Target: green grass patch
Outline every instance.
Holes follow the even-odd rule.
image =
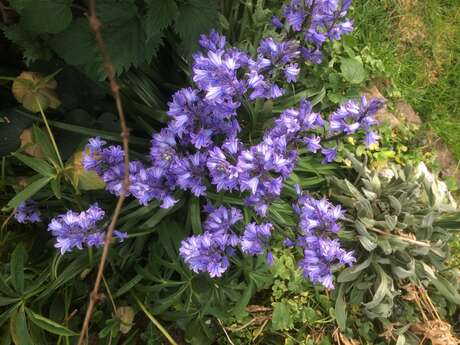
[[[453,0],[356,0],[354,4],[355,34],[361,45],[368,46],[373,54],[384,62],[385,72],[391,79],[392,90],[389,95],[399,95],[410,103],[426,122],[437,131],[453,152],[457,159],[460,159],[460,140],[458,140],[460,125],[460,104],[459,100],[460,82],[460,2]]]

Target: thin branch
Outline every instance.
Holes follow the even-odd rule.
[[[109,81],[112,94],[115,101],[121,127],[121,135],[124,153],[124,175],[122,189],[118,199],[116,205],[112,218],[107,230],[102,253],[94,286],[90,295],[88,307],[80,334],[78,345],[83,345],[88,333],[89,326],[93,313],[95,307],[99,299],[99,294],[98,294],[103,276],[104,269],[112,239],[113,232],[117,222],[129,185],[129,177],[128,173],[129,169],[129,147],[128,143],[129,137],[129,131],[127,126],[121,98],[119,87],[116,81],[113,65],[111,63],[107,48],[103,39],[101,32],[101,23],[98,18],[96,12],[96,0],[90,0],[89,5],[89,24],[94,34],[96,42],[102,58],[104,68]]]
[[[219,324],[224,332],[227,339],[231,345],[235,345],[229,335],[224,326],[219,318],[217,318],[217,320]]]

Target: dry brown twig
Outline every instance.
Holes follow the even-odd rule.
[[[118,199],[109,225],[107,230],[102,253],[98,268],[97,274],[93,289],[90,295],[89,302],[82,328],[80,334],[78,345],[83,345],[87,338],[89,326],[93,313],[95,307],[99,299],[98,295],[109,250],[112,240],[112,235],[118,219],[129,185],[129,177],[128,173],[129,165],[128,145],[129,139],[129,131],[127,126],[120,93],[119,86],[115,78],[114,70],[110,60],[106,46],[101,33],[101,23],[97,17],[96,8],[96,0],[90,0],[89,5],[89,24],[94,34],[95,39],[102,58],[104,68],[109,81],[112,94],[115,101],[121,127],[121,135],[124,153],[124,175],[122,189]]]

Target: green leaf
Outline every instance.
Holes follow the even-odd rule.
[[[345,331],[346,329],[347,314],[346,309],[346,302],[344,298],[343,288],[343,284],[341,284],[339,288],[337,297],[335,305],[335,312],[337,323],[339,327],[342,331]]]
[[[91,63],[99,62],[101,61],[99,56],[92,32],[90,30],[87,18],[77,18],[66,30],[56,35],[54,35],[50,41],[50,48],[67,63],[71,65],[83,65]]]
[[[28,127],[29,127],[32,121],[23,117],[18,117],[13,114],[11,110],[6,109],[2,111],[2,117],[5,121],[0,124],[0,156],[5,156],[16,150],[20,147],[21,143],[20,136],[23,131]]]
[[[358,238],[362,246],[369,252],[373,251],[377,246],[377,244],[375,240],[373,240],[371,236],[358,236]]]
[[[178,8],[174,0],[146,0],[147,6],[147,10],[145,23],[146,33],[148,38],[150,38],[153,32],[157,32],[164,29],[172,23],[178,14]]]
[[[286,330],[293,329],[294,325],[289,305],[283,302],[278,302],[274,304],[272,319],[272,328],[274,331],[281,330]]]
[[[218,11],[213,1],[205,0],[188,0],[179,5],[179,15],[176,19],[175,24],[175,30],[179,35],[183,42],[183,47],[187,52],[191,52],[196,45],[199,35],[208,32],[211,28],[216,26],[218,22]]]
[[[14,25],[6,26],[1,27],[7,39],[8,39],[21,48],[26,64],[29,64],[34,61],[40,59],[48,59],[51,55],[51,51],[44,45],[43,41],[38,38],[35,33],[29,32],[22,27],[19,23]],[[13,149],[9,151],[14,151]]]
[[[21,300],[20,299],[19,297],[6,297],[0,296],[0,307],[6,306],[17,302]]]
[[[56,178],[50,181],[50,187],[57,199],[61,199],[62,195],[61,192],[61,188],[60,175],[59,178]]]
[[[10,264],[11,282],[13,287],[19,294],[23,294],[24,290],[24,268],[27,254],[24,247],[22,243],[19,243],[11,254]]]
[[[26,309],[26,311],[30,321],[32,321],[35,325],[44,330],[50,333],[61,336],[77,336],[78,334],[64,326],[41,315],[37,314],[30,309]]]
[[[12,154],[12,155],[31,168],[43,176],[53,177],[56,173],[52,166],[45,161],[41,159],[29,156],[17,152]]]
[[[38,126],[34,125],[32,130],[34,142],[39,146],[43,153],[45,157],[46,157],[51,160],[57,164],[59,160],[53,147],[50,139],[46,133],[41,129]]]
[[[354,58],[347,58],[341,60],[341,74],[348,82],[356,84],[363,82],[366,76],[362,61],[356,57]]]
[[[243,316],[244,316],[245,310],[251,299],[255,293],[256,291],[256,286],[255,281],[251,280],[245,290],[243,294],[236,304],[233,309],[233,313],[236,317]]]
[[[190,199],[189,204],[190,219],[192,228],[194,234],[202,234],[203,232],[201,221],[200,205],[199,198],[197,197],[193,197],[193,195]]]
[[[8,206],[12,207],[16,207],[22,202],[27,200],[37,193],[39,191],[45,186],[47,185],[52,178],[50,177],[42,177],[29,185],[23,190],[14,197],[8,202]]]
[[[121,287],[120,288],[113,296],[114,298],[118,298],[124,294],[129,291],[140,282],[143,278],[142,276],[138,274],[132,279]]]
[[[24,2],[24,6],[20,13],[20,22],[28,31],[41,34],[44,33],[57,33],[62,31],[72,22],[72,12],[70,6],[71,0],[29,0]]]
[[[11,325],[10,329],[11,331],[11,335],[15,344],[19,345],[35,345],[30,335],[27,322],[25,313],[23,307],[10,319]]]
[[[339,275],[337,279],[339,283],[349,282],[354,280],[359,276],[362,271],[369,267],[373,257],[371,254],[366,260],[361,263],[355,265],[351,267],[349,267],[343,270]]]

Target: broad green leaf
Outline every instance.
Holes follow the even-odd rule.
[[[19,243],[11,254],[10,265],[11,279],[11,283],[16,292],[23,295],[24,289],[24,270],[25,264],[27,257],[26,251],[22,243]]]
[[[8,206],[13,207],[17,207],[20,203],[29,199],[49,183],[52,178],[50,177],[42,177],[29,185],[23,190],[20,192],[8,202]]]
[[[339,327],[342,331],[345,331],[346,329],[347,314],[346,307],[346,302],[344,297],[343,288],[344,288],[342,283],[339,288],[335,305],[335,314],[337,323]]]
[[[189,204],[189,211],[191,224],[194,234],[199,234],[203,233],[201,222],[200,202],[198,197],[193,197],[193,195],[190,199]]]
[[[76,18],[66,30],[52,37],[50,41],[50,48],[63,59],[67,63],[71,65],[84,65],[94,62],[100,62],[100,58],[98,54],[97,49],[92,32],[91,32],[87,18]]]
[[[288,304],[280,302],[275,303],[273,308],[272,323],[272,328],[274,331],[283,330],[287,330],[291,329],[294,325],[292,317],[290,308]]]
[[[51,177],[55,176],[56,172],[54,168],[44,160],[37,158],[29,156],[17,152],[12,154],[12,155],[31,168],[43,176]]]
[[[364,81],[366,74],[362,62],[359,58],[355,57],[356,58],[347,58],[341,60],[341,74],[347,81],[351,83],[358,84]]]
[[[62,31],[72,22],[72,12],[70,7],[72,0],[28,0],[24,2],[24,6],[20,12],[20,22],[28,31],[36,33],[49,33],[54,34]]]
[[[35,345],[30,335],[27,322],[25,312],[22,306],[13,316],[10,320],[10,325],[11,335],[15,344],[20,345]]]
[[[32,321],[35,325],[44,330],[50,333],[62,336],[74,336],[78,335],[78,334],[64,326],[41,315],[37,314],[30,309],[26,309],[26,311],[30,321]]]

